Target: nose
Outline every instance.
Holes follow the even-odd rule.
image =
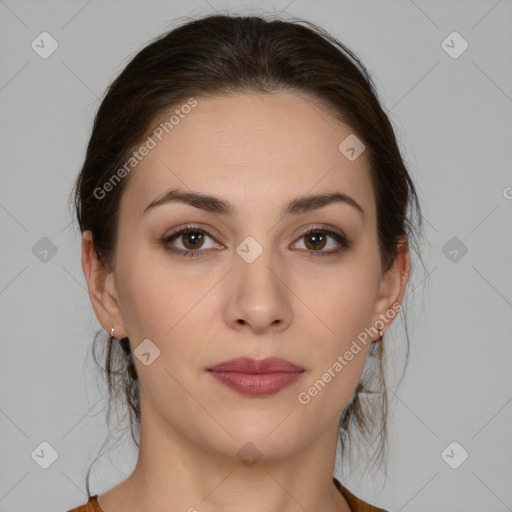
[[[265,250],[253,261],[249,263],[236,253],[234,265],[228,277],[227,296],[225,310],[226,322],[231,328],[243,331],[250,331],[256,334],[282,331],[288,328],[292,320],[292,301],[294,296],[288,283],[289,278],[283,265],[279,266],[279,259],[277,255],[272,255],[270,250]]]

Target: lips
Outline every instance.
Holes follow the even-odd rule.
[[[281,358],[268,358],[261,360],[257,360],[243,357],[225,361],[208,369],[210,373],[218,382],[239,393],[244,395],[262,397],[274,394],[291,385],[300,379],[305,369]]]
[[[222,362],[208,369],[209,371],[226,372],[234,372],[250,374],[277,373],[277,372],[286,373],[303,372],[304,368],[298,366],[284,359],[272,357],[261,360],[252,359],[252,358],[241,357]]]

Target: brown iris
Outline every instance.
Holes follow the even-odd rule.
[[[186,248],[191,250],[200,248],[204,241],[204,237],[203,233],[196,231],[192,231],[181,234],[182,238],[184,241],[184,245]]]
[[[305,237],[306,245],[309,250],[308,242],[312,240],[312,248],[313,250],[318,249],[322,249],[325,245],[326,236],[327,235],[315,232],[314,233],[310,233],[306,236]]]

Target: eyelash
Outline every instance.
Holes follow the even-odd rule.
[[[309,254],[314,257],[318,256],[322,257],[327,256],[332,256],[341,252],[351,247],[351,243],[346,236],[340,234],[332,230],[326,229],[321,226],[314,226],[301,234],[298,240],[314,233],[326,234],[335,240],[339,245],[338,249],[327,251],[318,251],[308,250]],[[161,239],[161,243],[167,251],[187,257],[202,257],[201,253],[207,252],[204,250],[183,250],[169,247],[168,244],[173,240],[184,234],[195,233],[201,233],[213,239],[213,237],[207,232],[193,225],[188,225]]]

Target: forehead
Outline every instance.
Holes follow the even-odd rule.
[[[248,200],[286,201],[300,195],[338,190],[356,197],[367,211],[373,208],[373,193],[365,154],[351,162],[339,150],[339,144],[352,134],[351,128],[337,120],[315,100],[303,94],[286,92],[229,95],[212,97],[196,97],[197,104],[193,108],[180,110],[181,115],[174,116],[172,128],[159,139],[154,137],[156,144],[131,173],[122,201],[136,214],[140,214],[146,205],[169,188],[178,187],[229,198],[230,202],[247,205]],[[181,105],[175,105],[156,119],[153,128],[168,120]]]

